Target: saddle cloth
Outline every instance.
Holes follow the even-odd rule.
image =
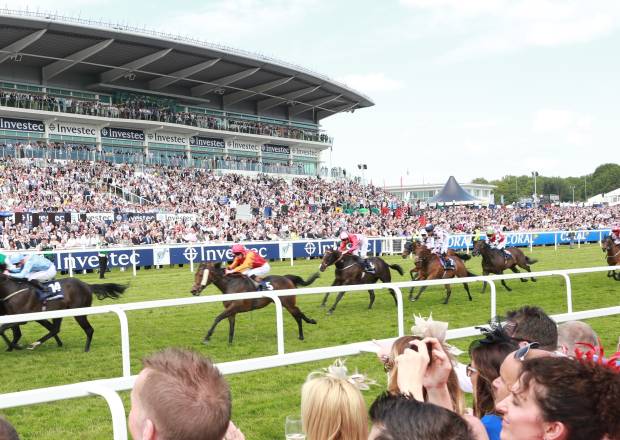
[[[41,283],[44,289],[36,289],[36,293],[40,301],[45,303],[52,300],[63,299],[64,297],[64,292],[62,288],[61,283],[57,281],[53,281],[45,283]]]

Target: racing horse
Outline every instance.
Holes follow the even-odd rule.
[[[432,280],[436,279],[461,278],[476,276],[468,270],[459,255],[453,252],[448,256],[454,261],[454,269],[445,268],[438,255],[432,253],[425,245],[420,245],[415,248],[416,265],[419,265],[422,269],[419,273],[418,280]],[[447,284],[444,286],[446,290],[446,297],[443,304],[448,304],[451,294],[451,286]],[[422,286],[413,301],[417,301],[428,286]],[[467,293],[469,301],[473,300],[467,283],[462,283]]]
[[[194,284],[191,289],[192,295],[197,296],[212,282],[223,294],[229,294],[256,291],[256,287],[251,279],[244,275],[240,274],[225,275],[225,270],[220,263],[209,263],[200,263],[194,278]],[[236,314],[263,308],[272,302],[271,298],[264,297],[254,299],[223,301],[225,310],[216,317],[203,341],[207,345],[218,323],[228,317],[229,325],[229,344],[233,343]],[[295,275],[288,275],[280,276],[274,275],[263,278],[265,284],[275,290],[293,289],[299,286],[310,286],[320,275],[316,273],[305,280]],[[296,306],[296,295],[280,297],[282,305],[294,318],[298,326],[299,339],[304,340],[302,321],[311,324],[316,324],[315,320],[308,317]]]
[[[409,255],[414,254],[418,247],[424,246],[420,240],[414,239],[412,238],[404,243],[403,250],[401,254],[403,259],[407,258]],[[427,275],[424,271],[424,267],[422,267],[420,260],[416,259],[414,261],[414,265],[409,271],[412,281],[415,281],[419,279],[426,279]],[[448,249],[447,256],[456,256],[463,261],[471,260],[471,256],[465,253],[458,253],[452,249]],[[411,287],[409,291],[409,301],[415,301],[413,294],[416,287]],[[416,273],[417,277],[414,277],[414,273]]]
[[[117,299],[126,290],[127,286],[113,283],[95,284],[89,284],[74,278],[68,278],[56,281],[61,287],[65,298],[51,301],[44,304],[38,299],[35,286],[27,280],[17,279],[0,273],[0,300],[2,304],[2,312],[8,315],[26,313],[88,307],[92,306],[92,299],[93,293],[100,300],[108,298]],[[47,334],[31,344],[28,348],[33,349],[51,338],[55,338],[57,345],[62,347],[62,343],[58,336],[63,318],[53,318],[51,322],[44,320],[36,321],[48,330]],[[20,324],[6,324],[0,326],[0,334],[9,328],[13,328],[13,340],[9,342],[6,336],[2,336],[8,346],[9,350],[21,348],[18,343],[21,336]],[[86,316],[74,316],[75,319],[86,335],[85,353],[90,350],[94,330]]]
[[[331,286],[338,286],[362,284],[373,284],[380,280],[385,283],[391,282],[391,274],[390,269],[395,269],[401,276],[405,274],[399,264],[389,264],[379,257],[373,257],[369,258],[375,268],[375,274],[365,272],[360,257],[349,254],[342,254],[338,249],[327,249],[323,256],[319,271],[323,272],[331,265],[335,265],[335,273],[336,277]],[[328,311],[327,314],[331,315],[346,292],[339,292],[337,297],[334,303]],[[370,300],[368,309],[371,309],[375,300],[375,292],[371,289],[369,292]],[[325,306],[329,296],[329,291],[324,297],[320,307]],[[396,295],[393,289],[388,289],[396,304]]]
[[[519,273],[518,266],[530,273],[531,271],[530,266],[538,261],[527,256],[518,248],[506,248],[506,250],[512,257],[508,257],[503,251],[497,249],[493,249],[486,241],[481,239],[474,242],[472,254],[475,256],[482,255],[482,263],[483,275],[495,274],[499,275],[503,274],[504,270],[510,269],[513,273]],[[502,278],[501,283],[507,291],[511,290]],[[484,293],[486,289],[486,282],[484,282],[482,292]],[[521,277],[522,283],[528,280]],[[529,278],[536,283],[535,277]]]
[[[606,259],[609,266],[615,266],[620,265],[620,245],[616,245],[611,237],[612,236],[607,236],[602,244],[603,252],[607,253]],[[620,281],[620,274],[614,270],[610,270],[607,275],[613,278],[617,281]]]

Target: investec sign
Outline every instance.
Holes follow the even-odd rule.
[[[189,138],[190,146],[201,147],[206,147],[213,148],[224,149],[226,145],[224,140],[219,138],[212,138],[206,137],[194,136]]]
[[[261,147],[262,152],[269,153],[280,154],[289,155],[290,153],[290,147],[285,145],[267,144],[263,144]]]
[[[107,127],[102,129],[101,130],[101,137],[111,139],[121,139],[135,141],[145,141],[145,136],[143,130],[138,130],[122,128]]]
[[[187,145],[189,141],[187,136],[177,134],[165,133],[163,132],[159,133],[155,132],[153,133],[148,133],[147,138],[149,142],[156,143],[176,145]]]
[[[56,121],[47,124],[48,134],[61,135],[66,135],[88,137],[96,137],[97,133],[97,128],[93,126],[83,125]]]
[[[231,140],[226,142],[226,144],[229,149],[238,150],[250,151],[254,152],[258,152],[260,149],[259,145],[254,143],[248,142],[240,142],[236,140]]]
[[[9,130],[21,131],[34,132],[45,133],[45,127],[43,122],[36,120],[20,119],[0,117],[0,129]]]

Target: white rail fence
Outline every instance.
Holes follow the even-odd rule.
[[[275,301],[276,315],[277,355],[219,363],[218,368],[225,374],[240,373],[332,358],[340,356],[348,356],[370,351],[374,351],[369,340],[342,345],[290,353],[285,353],[282,304],[279,297],[294,295],[314,295],[329,292],[352,292],[363,293],[369,289],[390,288],[396,292],[397,306],[397,326],[398,336],[404,336],[404,323],[403,288],[479,282],[488,282],[490,287],[490,319],[497,317],[497,298],[496,281],[521,278],[561,276],[565,280],[567,308],[567,313],[552,316],[557,322],[600,317],[620,314],[620,305],[610,307],[574,312],[573,308],[571,275],[606,272],[610,270],[620,270],[620,266],[559,270],[514,274],[435,280],[347,286],[336,286],[282,290],[275,292],[254,292],[129,303],[95,307],[4,316],[0,316],[0,325],[53,318],[113,313],[119,318],[121,338],[122,377],[17,392],[0,395],[0,409],[22,406],[95,395],[105,398],[111,412],[115,440],[126,440],[126,419],[124,407],[117,392],[131,390],[136,376],[131,376],[129,327],[126,312],[130,311],[237,300],[267,297]],[[473,326],[448,330],[447,339],[455,339],[478,335],[479,331]]]

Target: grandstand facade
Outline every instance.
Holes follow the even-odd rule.
[[[197,41],[102,23],[30,12],[0,9],[0,143],[3,157],[44,157],[48,158],[102,160],[113,162],[195,166],[224,172],[228,170],[316,176],[333,174],[322,161],[322,152],[332,147],[333,139],[319,127],[321,120],[332,115],[374,105],[368,97],[322,75],[272,58]]]

